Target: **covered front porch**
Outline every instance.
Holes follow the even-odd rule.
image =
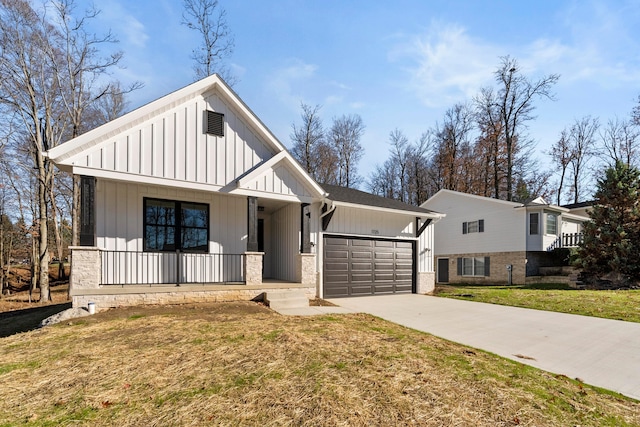
[[[310,204],[294,200],[195,191],[187,192],[169,188],[82,177],[81,196],[81,246],[72,247],[71,293],[74,298],[74,306],[82,305],[90,299],[99,297],[111,306],[124,304],[131,300],[157,301],[193,299],[195,294],[199,300],[216,301],[222,299],[253,298],[270,288],[304,287],[312,297],[316,294],[316,260],[312,241]]]

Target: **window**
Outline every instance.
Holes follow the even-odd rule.
[[[464,258],[458,258],[458,276],[478,276],[482,277],[490,275],[490,261],[489,257],[468,257]]]
[[[177,250],[193,252],[208,252],[209,206],[204,204],[144,198],[144,251],[173,251]]]
[[[529,234],[532,235],[538,235],[539,233],[539,213],[530,213],[529,216]]]
[[[484,232],[484,220],[479,220],[467,222],[463,222],[463,234],[476,233],[480,232]]]
[[[546,234],[553,235],[557,235],[557,220],[558,216],[555,214],[547,213],[546,216]]]

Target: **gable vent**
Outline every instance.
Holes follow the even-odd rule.
[[[211,111],[207,110],[207,120],[206,133],[211,135],[223,137],[224,135],[224,114]]]

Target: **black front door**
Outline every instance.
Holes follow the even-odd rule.
[[[447,258],[439,258],[437,262],[438,269],[438,283],[448,283],[449,281],[449,259]]]

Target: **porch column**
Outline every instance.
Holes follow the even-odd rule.
[[[309,287],[316,287],[316,255],[312,253],[299,253],[298,256],[296,268],[296,281],[300,283]]]
[[[301,206],[301,246],[300,253],[311,253],[310,226],[310,215],[311,217],[310,209],[310,205],[307,203],[302,203]]]
[[[249,196],[247,198],[248,204],[248,208],[247,219],[248,223],[247,228],[248,233],[247,240],[247,252],[258,252],[258,210],[257,197]]]
[[[88,246],[92,247],[96,246],[96,220],[95,197],[95,189],[96,181],[95,177],[87,176],[80,176],[80,208],[79,241],[80,246]]]
[[[263,259],[264,253],[260,252],[245,252],[244,257],[244,262],[245,284],[248,285],[262,285],[262,279]]]
[[[97,247],[81,246],[72,246],[68,248],[71,252],[73,262],[71,263],[70,290],[72,296],[75,291],[82,289],[96,289],[100,287],[101,275],[101,262],[100,251]]]

